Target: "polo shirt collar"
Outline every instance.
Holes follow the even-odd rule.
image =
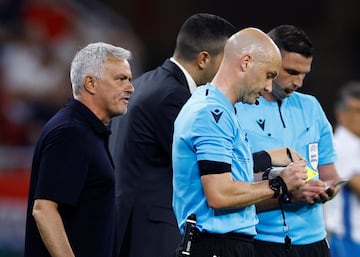
[[[104,125],[102,121],[99,119],[97,117],[88,107],[79,101],[73,98],[72,98],[68,101],[67,105],[71,108],[78,112],[85,122],[87,122],[97,134],[100,134],[104,136],[109,136],[111,133],[109,126]]]

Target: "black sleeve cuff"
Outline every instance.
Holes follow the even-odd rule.
[[[253,156],[254,165],[254,169],[253,169],[255,173],[264,171],[272,167],[270,155],[265,151],[260,151],[252,154]]]
[[[200,176],[212,174],[219,174],[227,172],[231,172],[231,164],[226,163],[222,162],[212,161],[205,160],[202,160],[198,161],[198,164],[200,172]]]

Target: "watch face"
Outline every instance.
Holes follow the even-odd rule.
[[[270,182],[270,186],[275,188],[280,189],[280,182],[276,179],[271,179]]]
[[[277,179],[270,179],[269,182],[269,186],[274,192],[274,198],[277,198],[279,196],[280,192],[280,186],[281,188],[280,181]]]

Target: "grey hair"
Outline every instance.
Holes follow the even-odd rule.
[[[84,77],[89,76],[93,76],[97,78],[101,78],[103,74],[104,69],[104,65],[108,57],[112,56],[121,60],[126,60],[131,58],[131,53],[129,50],[119,47],[114,46],[110,44],[102,42],[98,42],[89,44],[77,52],[71,63],[70,78],[72,86],[73,96],[77,96],[79,92],[83,85],[83,81]]]
[[[343,85],[338,92],[337,97],[335,103],[335,109],[344,111],[348,107],[347,104],[348,99],[351,98],[360,99],[360,81],[356,80],[351,80]]]

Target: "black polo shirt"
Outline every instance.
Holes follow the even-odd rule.
[[[31,175],[26,227],[25,248],[25,256],[34,257],[50,256],[42,242],[32,214],[32,207],[35,199],[48,199],[58,203],[61,216],[71,245],[76,257],[104,257],[111,256],[113,250],[115,221],[115,190],[114,169],[108,147],[108,139],[110,131],[85,105],[76,100],[72,99],[45,126],[36,145],[33,160]]]

